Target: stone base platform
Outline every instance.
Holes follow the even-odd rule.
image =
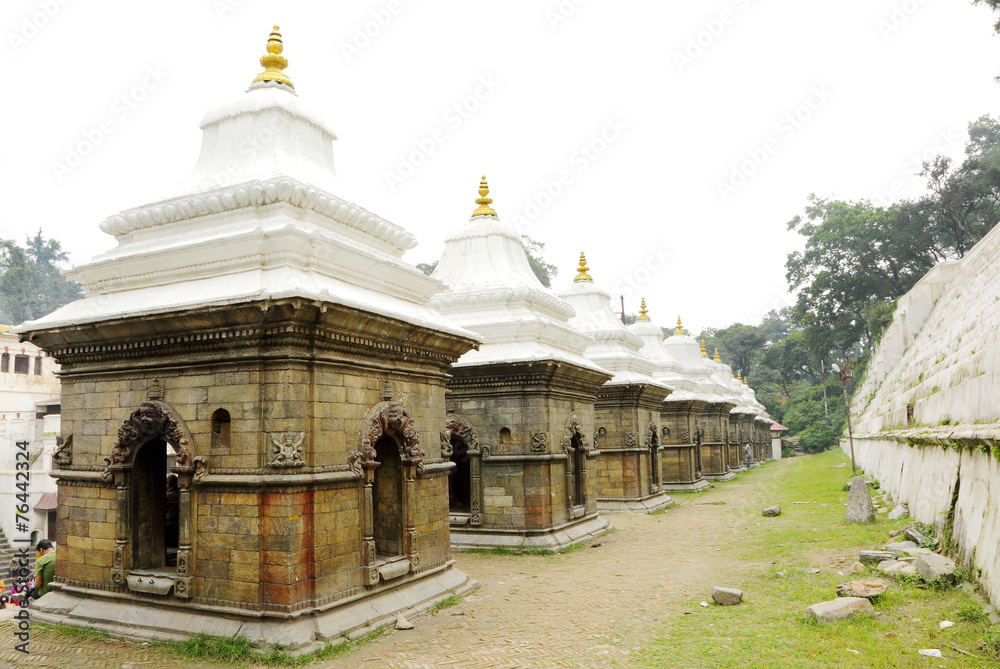
[[[731,470],[723,474],[704,474],[704,478],[709,481],[728,481],[734,479],[737,475]]]
[[[709,482],[703,478],[696,481],[688,483],[666,483],[661,485],[661,490],[665,492],[686,492],[702,490],[709,486]]]
[[[599,513],[652,513],[672,506],[674,502],[671,497],[663,492],[658,492],[640,499],[598,498],[597,506]]]
[[[572,544],[579,543],[606,533],[611,527],[609,522],[599,515],[592,515],[546,530],[501,530],[486,528],[481,529],[469,527],[451,528],[451,548],[458,551],[484,549],[499,547],[515,549],[534,548],[558,551]]]
[[[165,603],[146,603],[108,593],[94,593],[75,588],[61,588],[46,595],[31,606],[31,619],[43,622],[92,629],[135,640],[179,641],[200,633],[222,637],[244,636],[260,647],[279,644],[295,654],[313,653],[328,642],[335,645],[347,639],[358,638],[383,625],[393,622],[400,612],[409,619],[419,615],[453,594],[461,596],[478,589],[479,584],[453,566],[454,560],[445,567],[376,594],[355,596],[320,610],[315,609],[289,614],[252,615],[232,609],[195,605],[175,606]]]

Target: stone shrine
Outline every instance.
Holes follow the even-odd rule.
[[[448,419],[442,437],[442,454],[456,463],[450,502],[453,547],[478,548],[497,546],[557,549],[607,531],[608,522],[598,515],[594,444],[595,402],[600,388],[613,375],[583,356],[592,340],[569,325],[575,310],[540,284],[530,267],[521,237],[497,217],[483,176],[471,221],[447,235],[443,254],[432,276],[444,282],[448,289],[432,299],[434,308],[484,339],[480,349],[468,352],[452,366],[448,389]]]
[[[428,305],[441,285],[401,259],[416,242],[409,232],[334,194],[333,131],[301,103],[288,75],[277,25],[260,62],[265,68],[244,95],[204,116],[202,153],[192,174],[167,198],[111,216],[100,227],[117,239],[117,247],[68,273],[86,288],[87,296],[19,329],[22,338],[37,344],[62,365],[62,441],[57,477],[59,492],[56,590],[32,606],[36,619],[150,638],[177,638],[202,632],[301,649],[367,629],[406,611],[470,589],[470,580],[452,565],[448,521],[448,475],[455,465],[437,456],[450,364],[478,344],[476,335],[446,320]],[[585,399],[607,375],[589,367],[580,369],[578,416],[593,421]],[[590,447],[566,411],[559,416],[578,450]]]
[[[569,289],[557,293],[577,312],[569,323],[592,340],[584,353],[587,358],[615,375],[599,389],[595,406],[594,446],[599,453],[596,461],[598,509],[606,512],[629,511],[650,512],[669,506],[673,501],[661,490],[660,437],[659,419],[662,402],[672,389],[652,377],[656,367],[652,361],[641,356],[643,340],[629,331],[612,309],[610,293],[596,285],[589,274],[585,256],[581,253],[579,271]]]

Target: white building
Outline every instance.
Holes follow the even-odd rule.
[[[54,538],[56,484],[49,474],[59,432],[60,383],[57,377],[58,365],[34,344],[19,342],[17,336],[10,333],[10,326],[0,326],[0,528],[6,541],[0,540],[0,550],[7,550],[15,539],[30,539],[32,544],[43,538]],[[16,497],[24,492],[17,484],[24,484],[27,477],[28,500],[27,524],[16,525],[17,505],[24,503]],[[16,462],[26,462],[31,466],[18,477]]]

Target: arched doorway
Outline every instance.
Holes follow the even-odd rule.
[[[456,466],[449,474],[449,510],[453,513],[471,513],[472,485],[472,464],[468,444],[460,436],[452,435],[450,441],[452,452],[450,459]]]
[[[157,438],[146,442],[137,450],[133,461],[130,493],[133,512],[131,537],[132,543],[133,569],[157,569],[167,566],[167,541],[166,518],[167,509],[166,492],[167,466],[167,443],[162,439]],[[176,544],[173,551],[176,557]]]
[[[380,463],[374,474],[373,487],[373,533],[377,558],[393,557],[402,554],[403,532],[403,471],[397,443],[392,436],[383,434],[375,444],[376,459]]]

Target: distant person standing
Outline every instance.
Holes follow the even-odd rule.
[[[54,579],[55,563],[55,548],[50,540],[44,539],[37,543],[37,555],[35,565],[35,575],[34,586],[27,594],[28,599],[37,599],[51,591],[51,584]]]
[[[750,443],[751,442],[747,442],[744,449],[746,458],[746,466],[748,469],[751,465],[752,451],[752,447]]]

